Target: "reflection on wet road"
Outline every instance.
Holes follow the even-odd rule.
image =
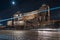
[[[60,40],[60,33],[58,32],[54,32],[44,31],[40,32],[42,31],[38,31],[38,36],[39,34],[38,39],[39,40]]]
[[[55,31],[57,32],[53,31],[35,31],[29,30],[30,31],[25,30],[27,31],[23,31],[19,30],[21,31],[15,30],[1,30],[0,33],[0,40],[60,40],[60,32]]]

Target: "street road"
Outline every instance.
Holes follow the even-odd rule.
[[[60,32],[56,31],[42,31],[38,30],[40,31],[32,30],[0,30],[0,40],[60,40]]]

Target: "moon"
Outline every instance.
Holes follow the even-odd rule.
[[[15,5],[15,3],[16,2],[12,1],[12,4]]]

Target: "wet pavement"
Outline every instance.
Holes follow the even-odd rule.
[[[0,40],[60,40],[60,32],[58,31],[42,31],[38,30],[40,31],[32,30],[0,30]]]

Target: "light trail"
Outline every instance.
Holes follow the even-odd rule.
[[[50,8],[50,10],[53,10],[60,9],[60,7],[56,7],[54,8]],[[49,10],[43,10],[39,12],[45,12]]]
[[[14,19],[16,18],[10,18],[6,19],[0,20],[0,22],[2,22]],[[60,7],[56,7],[54,8],[50,8],[50,10],[53,10],[60,9]],[[45,12],[49,10],[44,10],[40,12]],[[18,18],[20,17],[15,17]]]
[[[16,17],[14,18],[10,18],[2,20],[0,20],[0,22],[2,22],[10,20],[17,18],[18,18],[20,17]]]

